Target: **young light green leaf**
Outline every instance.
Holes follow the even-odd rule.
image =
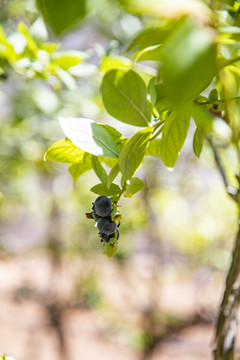
[[[132,61],[129,59],[125,57],[120,56],[116,57],[106,56],[102,58],[99,68],[100,71],[105,73],[113,69],[116,69],[122,67],[131,68],[132,66]]]
[[[65,70],[58,66],[56,66],[55,72],[58,76],[59,78],[67,88],[68,89],[72,91],[76,90],[77,86],[76,80],[75,79],[70,73],[70,72]]]
[[[161,139],[157,139],[152,141],[151,142],[150,140],[149,145],[146,151],[145,156],[154,156],[161,157]]]
[[[200,156],[202,149],[204,141],[206,135],[206,131],[205,129],[201,127],[197,127],[197,128],[194,134],[193,141],[193,148],[194,152],[197,157],[201,157]]]
[[[47,151],[44,156],[44,160],[49,160],[58,162],[75,163],[81,162],[85,153],[85,151],[81,149],[68,140],[64,139],[64,140],[57,141],[57,142],[50,146],[50,147]]]
[[[177,159],[180,151],[185,141],[190,123],[190,116],[175,113],[171,113],[165,122],[162,133],[161,142],[161,157],[163,162],[166,166],[171,168],[174,166]]]
[[[111,185],[109,189],[106,184],[101,183],[96,185],[90,189],[93,193],[100,195],[111,196],[115,196],[120,194],[121,192],[121,190],[119,186],[113,183]]]
[[[136,177],[133,177],[130,181],[130,182],[126,187],[126,192],[133,195],[146,187],[146,185],[143,181]]]
[[[54,63],[55,64],[59,66],[63,69],[66,70],[73,66],[77,65],[78,64],[84,60],[87,57],[86,54],[80,51],[72,50],[73,51],[54,52],[51,56]]]
[[[109,189],[112,183],[118,174],[120,170],[119,164],[116,164],[111,170],[109,174],[108,173],[107,181],[107,185],[108,189]]]
[[[107,174],[105,170],[101,164],[97,156],[93,155],[91,155],[91,157],[92,167],[96,175],[97,175],[99,179],[102,183],[106,183],[107,181]]]
[[[108,256],[106,257],[111,257],[115,255],[117,253],[118,249],[118,240],[113,238],[108,241],[110,242],[105,243],[104,248],[104,252],[102,253]]]
[[[105,74],[102,84],[102,96],[104,105],[109,114],[119,120],[128,124],[141,127],[146,127],[151,120],[152,112],[152,106],[147,97],[147,92],[145,84],[143,80],[134,70],[117,69],[119,70],[112,70]]]
[[[140,131],[135,134],[129,139],[128,139],[124,145],[119,157],[119,164],[121,172],[125,179],[127,180],[131,178],[141,163],[145,154],[152,132],[152,128],[147,128]]]
[[[28,49],[34,54],[36,55],[39,49],[36,43],[32,37],[27,27],[24,23],[19,23],[17,27],[18,31],[25,37],[27,44]]]
[[[114,158],[118,158],[119,154],[119,150],[117,146],[112,138],[104,128],[90,119],[80,118],[61,118],[60,116],[59,121],[63,131],[68,138],[77,146],[85,151],[97,156],[101,155],[107,157]]]
[[[79,177],[84,173],[90,170],[91,170],[92,166],[91,161],[89,154],[88,153],[87,157],[84,157],[82,161],[78,163],[71,163],[68,167],[68,169],[72,177],[74,182],[76,182]]]

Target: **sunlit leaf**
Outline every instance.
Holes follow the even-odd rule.
[[[100,63],[99,68],[100,71],[105,73],[111,70],[121,68],[121,67],[126,68],[131,68],[132,66],[132,61],[129,59],[125,57],[120,57],[122,56],[114,57],[107,56],[103,57]]]
[[[119,151],[113,139],[104,128],[96,123],[92,120],[84,118],[61,118],[60,116],[59,121],[63,131],[68,138],[77,146],[81,149],[94,155],[102,155],[106,157],[118,158],[119,154]]]
[[[83,158],[85,151],[81,149],[68,140],[61,140],[50,146],[50,147],[47,151],[44,156],[44,160],[49,160],[58,162],[75,163],[80,162]]]
[[[86,172],[90,170],[91,170],[92,166],[90,157],[89,154],[86,158],[85,156],[82,161],[78,163],[71,163],[68,167],[68,169],[72,177],[74,182],[76,182],[79,177]]]
[[[83,61],[86,57],[86,54],[80,51],[75,51],[70,51],[58,52],[52,53],[52,59],[54,62],[56,64],[65,70],[69,69],[69,68],[78,64]]]
[[[161,157],[161,139],[157,139],[152,141],[151,142],[150,140],[149,145],[146,151],[145,155],[148,156],[154,156]]]

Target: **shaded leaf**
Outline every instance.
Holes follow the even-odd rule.
[[[201,127],[197,127],[197,128],[194,134],[193,141],[193,148],[194,152],[197,157],[201,157],[200,156],[202,149],[204,141],[206,134],[206,133],[205,129]]]
[[[163,162],[166,166],[171,168],[174,166],[177,159],[180,151],[185,141],[188,131],[190,123],[190,116],[186,116],[176,113],[172,113],[167,119],[163,127],[161,140],[161,157]]]
[[[175,102],[180,102],[183,100],[194,98],[204,90],[210,83],[216,73],[216,55],[215,34],[210,28],[200,27],[192,18],[187,18],[180,21],[178,25],[171,34],[163,46],[163,65],[162,69],[164,82],[168,97]]]
[[[133,70],[128,70],[120,69],[118,70],[112,70],[105,74],[102,84],[102,96],[104,105],[109,114],[121,121],[135,126],[146,127],[151,120],[152,112],[152,107],[147,98],[147,93],[146,86],[142,78]]]
[[[101,182],[106,183],[107,181],[107,174],[105,170],[101,164],[97,156],[93,155],[91,155],[91,157],[92,167],[95,173],[98,177]]]
[[[124,145],[119,157],[119,164],[122,174],[126,180],[130,179],[133,175],[141,163],[145,154],[152,132],[152,128],[148,128],[139,131],[135,134],[129,139],[128,139]]]
[[[109,188],[112,183],[118,174],[120,170],[119,164],[116,164],[111,170],[109,174],[108,173],[107,182],[107,187]]]
[[[37,0],[37,5],[43,17],[45,22],[49,24],[53,30],[57,35],[61,34],[65,30],[70,28],[86,15],[86,0],[79,0],[81,1],[71,0],[66,1],[64,0]]]
[[[145,28],[141,33],[137,35],[128,47],[127,51],[136,50],[141,50],[150,46],[158,45],[163,43],[168,35],[169,35],[170,30],[173,28],[174,24],[173,22],[166,24],[165,22],[164,26]]]
[[[145,61],[161,61],[162,59],[162,45],[153,45],[155,46],[148,47],[143,50],[137,54],[135,60],[136,62]]]
[[[126,189],[126,193],[132,194],[133,195],[146,187],[146,185],[143,181],[136,177],[133,177],[130,181],[128,185],[127,183]]]
[[[90,189],[93,193],[100,195],[113,196],[119,195],[121,192],[121,190],[119,186],[115,184],[112,183],[110,187],[108,188],[106,184],[101,183],[96,185]]]

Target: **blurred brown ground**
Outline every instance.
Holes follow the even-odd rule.
[[[72,283],[79,273],[86,271],[84,260],[68,259],[61,264],[61,268],[55,271],[48,257],[41,254],[31,255],[16,258],[18,259],[3,259],[0,264],[0,347],[2,352],[13,356],[18,360],[50,360],[67,359],[72,360],[83,359],[87,360],[104,359],[124,359],[135,360],[142,358],[142,351],[128,342],[129,329],[142,325],[142,315],[149,305],[149,280],[151,276],[152,262],[145,254],[134,257],[121,272],[114,261],[104,259],[90,265],[90,271],[97,271],[100,278],[101,295],[111,304],[112,311],[103,307],[100,312],[96,309],[89,309],[71,303]],[[181,359],[188,360],[211,359],[211,342],[213,338],[213,328],[212,313],[216,312],[221,293],[220,287],[209,278],[209,282],[200,284],[195,274],[192,279],[188,277],[182,281],[175,277],[171,269],[165,267],[161,275],[161,285],[155,291],[154,298],[163,313],[167,313],[176,318],[189,319],[197,314],[207,321],[196,321],[195,325],[187,325],[181,330],[169,334],[157,345],[149,360],[162,360]],[[66,354],[63,355],[56,329],[52,326],[46,307],[54,303],[59,304],[66,307],[62,313],[62,320]],[[115,314],[118,318],[117,331],[108,326]],[[34,292],[28,294],[29,289]]]

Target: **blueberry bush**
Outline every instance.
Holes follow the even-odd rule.
[[[100,1],[97,5],[90,1],[75,1],[37,0],[36,4],[42,16],[29,28],[25,23],[19,23],[15,34],[7,34],[0,26],[0,77],[6,77],[10,68],[29,81],[42,78],[55,92],[62,88],[75,89],[79,80],[90,69],[94,69],[94,85],[97,89],[97,102],[102,109],[102,121],[91,118],[67,116],[67,111],[58,119],[63,138],[52,144],[46,151],[44,159],[69,164],[68,169],[74,181],[92,168],[99,181],[88,190],[99,196],[95,201],[91,212],[86,215],[95,221],[107,256],[116,255],[118,247],[120,213],[117,207],[122,196],[129,198],[146,187],[145,182],[135,174],[149,157],[156,157],[169,169],[174,168],[187,136],[192,137],[192,147],[196,156],[200,157],[204,142],[208,143],[214,155],[216,165],[222,178],[227,192],[239,209],[240,179],[240,53],[239,49],[240,33],[240,2],[232,0],[218,1],[178,0],[132,0]],[[215,360],[234,359],[234,345],[237,329],[237,312],[240,296],[239,276],[240,272],[240,233],[239,229],[216,328]],[[61,51],[57,43],[48,41],[42,19],[52,32],[59,36],[80,22],[83,30],[85,22],[97,19],[99,28],[104,17],[114,41],[98,51]],[[137,29],[132,35],[126,34],[116,41],[114,31],[123,16],[138,24]],[[130,136],[124,136],[117,128],[120,121],[128,125]],[[103,11],[107,5],[113,15]],[[112,120],[112,125],[104,121],[104,117]]]

